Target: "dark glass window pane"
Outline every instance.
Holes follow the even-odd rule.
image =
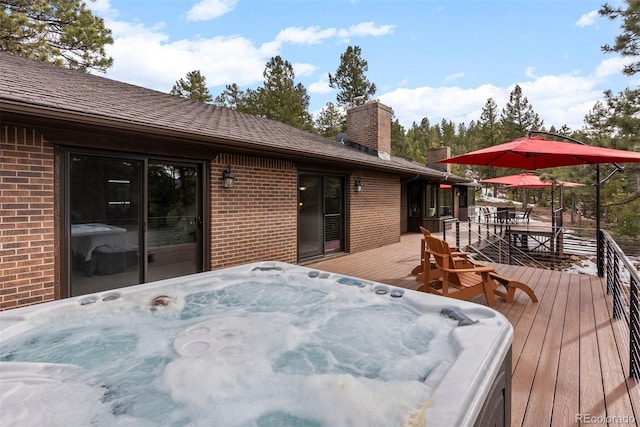
[[[71,295],[74,296],[132,285],[140,283],[140,274],[138,256],[140,221],[140,178],[142,163],[137,161],[76,155],[70,157],[70,200],[71,240],[70,244],[71,270]]]

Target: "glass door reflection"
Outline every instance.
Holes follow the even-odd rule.
[[[69,252],[71,269],[70,274],[70,290],[71,296],[81,295],[140,283],[141,276],[139,258],[141,208],[140,203],[142,162],[134,160],[95,157],[80,155],[70,156],[70,237]]]
[[[202,271],[200,251],[202,217],[200,212],[198,200],[199,188],[199,169],[197,165],[155,162],[148,165],[148,221],[147,242],[148,280],[151,281],[190,274]]]

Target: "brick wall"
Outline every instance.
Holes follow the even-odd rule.
[[[353,253],[382,246],[400,241],[400,180],[398,176],[364,171],[355,171],[348,186],[350,194],[351,208],[349,214],[349,251]],[[362,192],[356,192],[353,183],[356,177],[360,177],[363,187]]]
[[[43,136],[35,131],[11,126],[0,126],[0,133],[0,222],[0,310],[47,301],[54,299],[54,156],[53,147],[44,140]]]
[[[391,123],[392,109],[389,107],[376,101],[371,101],[363,105],[352,108],[347,111],[347,135],[350,140],[377,150],[382,153],[391,154]]]
[[[267,260],[274,260],[292,263],[297,262],[297,171],[292,162],[247,156],[222,154],[211,165],[210,185],[211,227],[211,268],[215,269],[245,263]],[[221,179],[222,173],[229,164],[236,179],[234,189],[225,189]]]

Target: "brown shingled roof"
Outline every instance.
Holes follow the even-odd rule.
[[[279,122],[179,97],[129,84],[36,61],[0,52],[0,112],[10,112],[46,118],[59,118],[78,123],[88,122],[118,129],[125,127],[133,131],[149,132],[175,135],[212,144],[224,142],[245,148],[268,152],[292,154],[304,158],[330,160],[378,170],[383,170],[406,174],[415,174],[438,180],[445,179],[446,174],[418,163],[396,157],[385,160]],[[449,180],[456,182],[468,182],[462,178],[450,174]]]

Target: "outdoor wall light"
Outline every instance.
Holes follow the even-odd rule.
[[[363,187],[363,185],[360,178],[356,178],[355,183],[355,191],[357,192],[361,192]]]
[[[232,173],[229,164],[226,169],[222,171],[222,177],[224,189],[225,188],[231,189],[234,188],[234,183],[235,177]]]

